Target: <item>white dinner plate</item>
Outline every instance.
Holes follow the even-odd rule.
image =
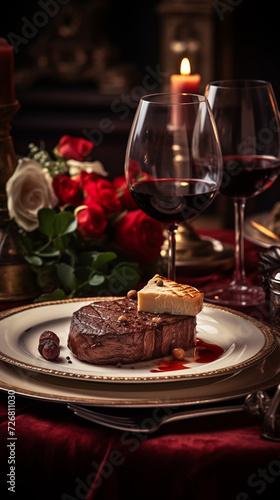
[[[204,305],[202,312],[197,316],[197,337],[207,343],[217,345],[223,349],[223,353],[214,361],[200,363],[190,360],[182,365],[176,363],[176,369],[170,370],[169,360],[172,357],[166,357],[168,368],[161,372],[162,359],[118,366],[112,365],[100,366],[81,361],[75,358],[67,346],[67,340],[71,316],[73,312],[89,302],[86,300],[73,300],[24,306],[0,314],[0,359],[16,366],[38,373],[67,378],[107,382],[139,382],[160,382],[186,380],[224,375],[247,368],[265,358],[272,352],[276,345],[276,339],[270,327],[238,312],[213,305]],[[40,335],[45,330],[52,330],[60,337],[61,349],[59,358],[55,361],[47,361],[38,353],[38,343]]]
[[[246,369],[219,377],[210,377],[170,382],[163,384],[152,383],[148,384],[142,383],[137,384],[131,383],[126,384],[118,383],[100,383],[93,381],[79,380],[45,375],[20,368],[0,361],[0,389],[7,391],[12,390],[20,395],[43,401],[65,403],[69,402],[97,406],[126,408],[165,407],[201,404],[228,400],[243,397],[250,393],[276,387],[280,382],[280,339],[277,339],[277,346],[271,354],[258,363]]]

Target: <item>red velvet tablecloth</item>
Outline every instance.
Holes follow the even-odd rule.
[[[1,499],[16,498],[26,498],[30,500],[108,500],[143,500],[147,499],[166,500],[275,500],[280,498],[280,443],[268,441],[261,438],[259,422],[244,413],[230,414],[176,422],[165,425],[151,435],[131,434],[92,424],[76,417],[67,408],[65,404],[29,399],[15,394],[15,437],[8,440],[8,393],[3,391],[0,395],[0,462],[1,480],[0,485]],[[253,281],[257,279],[257,265],[259,248],[250,243],[246,243],[247,270]],[[214,236],[232,242],[234,237],[231,232],[219,232]],[[216,272],[212,280],[222,278]]]

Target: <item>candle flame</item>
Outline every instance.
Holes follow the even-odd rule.
[[[183,58],[181,62],[180,71],[181,74],[185,75],[189,75],[191,72],[190,62],[188,58]]]

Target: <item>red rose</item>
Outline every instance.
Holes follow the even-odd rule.
[[[129,159],[129,163],[128,172],[129,180],[132,184],[134,182],[136,178],[140,177],[142,174],[142,170],[141,166],[139,162],[133,159]]]
[[[136,203],[130,193],[124,176],[120,177],[118,177],[113,180],[113,187],[114,187],[122,205],[122,207],[131,210],[137,209],[138,207]]]
[[[103,209],[97,204],[90,207],[83,207],[77,212],[76,217],[78,224],[78,229],[81,234],[86,238],[101,239],[103,238],[107,223]]]
[[[66,159],[66,160],[71,159],[79,161],[82,161],[86,159],[93,148],[95,144],[85,139],[81,138],[71,137],[65,134],[59,141],[58,146],[57,144],[56,149],[60,155]]]
[[[59,200],[59,205],[63,205],[68,203],[72,205],[77,206],[82,202],[83,198],[83,193],[78,182],[66,175],[62,174],[59,174],[54,177],[53,182],[53,188],[56,195]]]
[[[81,171],[77,179],[78,180],[79,180],[81,186],[86,192],[87,190],[87,184],[93,182],[91,181],[97,182],[100,178],[96,173],[92,172],[86,172],[85,170],[81,170]]]
[[[113,186],[109,181],[102,179],[98,179],[97,182],[88,180],[84,188],[87,194],[87,195],[84,201],[85,205],[90,206],[93,204],[97,203],[102,206],[106,216],[109,216],[119,211],[122,209],[120,201]]]
[[[115,237],[117,243],[129,257],[141,264],[147,264],[155,260],[159,254],[164,240],[163,235],[163,227],[161,223],[151,218],[140,210],[135,210],[127,213],[118,220],[115,227],[116,236]]]

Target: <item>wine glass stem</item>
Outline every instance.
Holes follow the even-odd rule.
[[[233,278],[233,283],[246,286],[247,284],[246,276],[245,272],[244,253],[244,216],[246,199],[238,199],[234,201],[235,223],[235,268]]]
[[[168,279],[175,281],[176,276],[175,267],[176,242],[176,235],[178,227],[178,223],[173,223],[169,226],[168,231],[168,240],[169,244],[168,249]]]

